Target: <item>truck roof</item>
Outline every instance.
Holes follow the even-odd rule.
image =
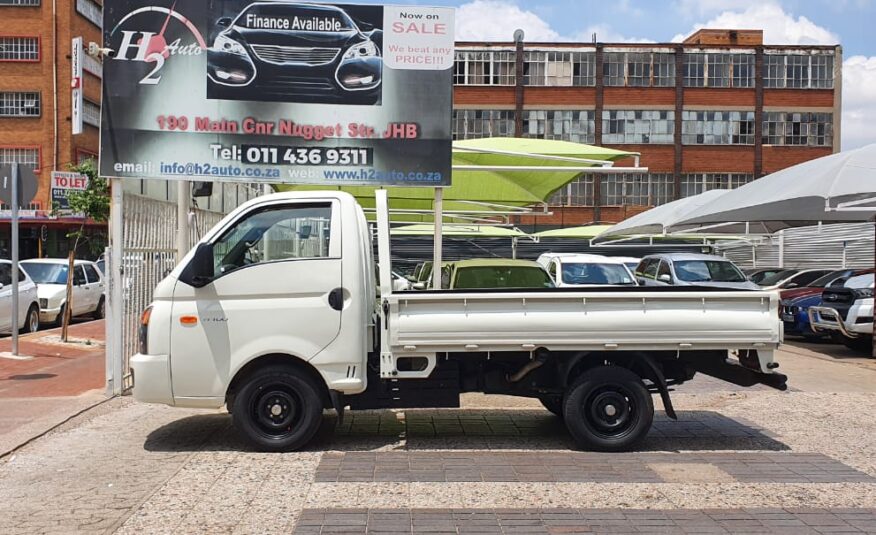
[[[516,259],[494,258],[482,258],[478,259],[470,259],[448,262],[444,265],[453,265],[458,268],[473,267],[509,267],[513,266],[522,267],[535,267],[543,270],[541,265],[534,261]]]

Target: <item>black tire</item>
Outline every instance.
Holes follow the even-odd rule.
[[[66,304],[65,304],[60,307],[59,313],[53,324],[55,327],[59,327],[63,326],[64,316],[66,312]]]
[[[646,436],[652,424],[654,411],[653,402],[650,394],[639,377],[627,369],[616,366],[603,366],[589,370],[576,380],[567,392],[564,402],[564,418],[567,428],[579,447],[591,450],[612,452],[629,450]]]
[[[96,320],[104,319],[105,315],[105,299],[102,295],[96,308],[92,315],[92,317]]]
[[[25,323],[22,329],[22,332],[27,333],[33,333],[39,331],[40,324],[39,307],[34,304],[29,309],[25,319]]]
[[[848,338],[844,336],[842,338],[843,345],[857,352],[867,353],[868,355],[872,353],[872,348],[873,340],[871,335],[865,335],[857,338]]]
[[[291,367],[279,366],[270,366],[255,372],[247,378],[234,397],[231,408],[233,424],[247,439],[261,451],[293,451],[304,447],[315,435],[322,421],[323,403],[317,387],[310,378]]]
[[[542,404],[548,411],[561,418],[563,418],[563,401],[562,396],[543,396],[538,399]]]

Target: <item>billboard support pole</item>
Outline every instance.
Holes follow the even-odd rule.
[[[434,194],[434,201],[433,205],[434,213],[434,224],[435,228],[434,239],[432,276],[433,278],[432,287],[441,289],[441,274],[443,235],[442,237],[443,227],[443,188],[436,186]]]
[[[178,190],[177,209],[177,257],[176,262],[179,263],[188,251],[190,247],[189,240],[189,230],[188,219],[191,201],[191,183],[187,180],[180,180],[177,185]]]
[[[110,233],[110,245],[108,249],[107,262],[108,270],[106,334],[107,339],[106,352],[106,372],[107,376],[106,389],[106,396],[121,395],[123,388],[123,365],[122,344],[123,308],[121,290],[122,285],[123,243],[122,211],[123,207],[123,188],[121,178],[111,178]]]
[[[19,163],[13,163],[11,173],[12,177],[11,192],[12,196],[11,211],[11,251],[12,271],[11,275],[12,281],[12,313],[11,317],[12,351],[12,356],[18,356],[19,352],[19,331],[18,327],[19,307],[19,278],[18,274],[19,262],[19,198],[20,194],[19,173]]]

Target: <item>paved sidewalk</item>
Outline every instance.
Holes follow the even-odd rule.
[[[19,353],[33,358],[22,360],[0,357],[0,456],[50,429],[74,415],[104,400],[103,391],[105,376],[104,321],[91,321],[70,325],[69,344],[60,343],[60,328],[25,335],[20,338]],[[0,339],[0,352],[8,352],[11,347],[11,338]]]

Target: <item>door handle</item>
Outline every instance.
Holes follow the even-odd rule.
[[[339,287],[334,289],[329,292],[328,296],[328,300],[329,306],[333,309],[338,311],[342,310],[343,306],[343,289]]]

